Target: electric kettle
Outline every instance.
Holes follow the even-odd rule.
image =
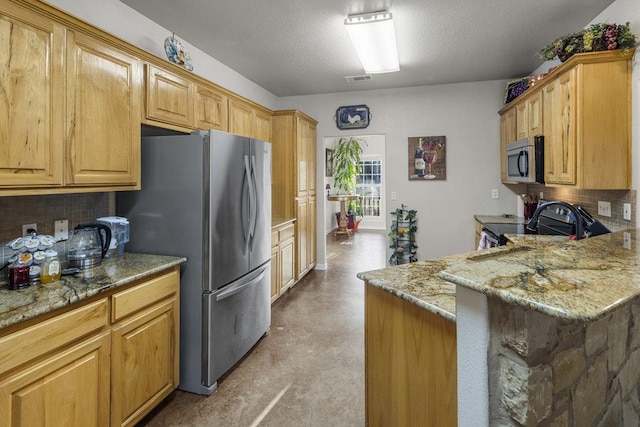
[[[108,226],[101,224],[82,224],[75,227],[69,242],[67,251],[68,267],[87,268],[93,267],[100,264],[110,246],[111,238],[111,230]]]

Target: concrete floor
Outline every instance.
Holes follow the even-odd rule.
[[[319,426],[364,426],[364,286],[355,273],[385,267],[388,242],[385,231],[360,231],[350,238],[327,236],[328,269],[324,271],[314,270],[273,305],[271,330],[235,368],[218,382],[218,389],[211,396],[206,397],[176,390],[157,408],[139,424],[146,426]]]

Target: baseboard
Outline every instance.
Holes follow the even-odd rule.
[[[314,269],[317,270],[326,270],[328,269],[328,265],[326,264],[321,264],[317,263]]]

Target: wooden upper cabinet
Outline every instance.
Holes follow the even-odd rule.
[[[571,70],[557,79],[546,87],[544,92],[546,115],[547,119],[544,126],[546,138],[545,143],[545,183],[550,184],[576,184],[576,128],[575,115],[576,111],[575,76],[575,70]]]
[[[574,55],[501,111],[501,156],[504,157],[506,143],[524,136],[544,135],[545,148],[545,186],[565,186],[577,189],[602,190],[622,190],[631,188],[631,60],[635,49],[624,52],[618,50]],[[511,138],[513,115],[515,119],[516,138]]]
[[[63,162],[64,120],[64,28],[56,23],[15,6],[9,2],[2,2],[0,10],[0,188],[31,186],[60,186],[63,182],[62,166]]]
[[[506,146],[508,143],[516,140],[516,119],[515,110],[513,108],[500,116],[500,152],[501,174],[501,179],[503,183],[508,183],[506,169]]]
[[[231,98],[229,101],[229,132],[235,134],[248,137],[252,137],[254,119],[255,113],[253,107],[249,104],[241,100]]]
[[[271,122],[272,118],[271,112],[265,109],[257,108],[249,103],[238,98],[229,98],[229,133],[258,139],[269,142],[272,140],[272,126]]]
[[[228,100],[227,96],[219,92],[200,86],[196,86],[195,107],[195,127],[202,130],[211,129],[215,129],[224,131],[228,131]]]
[[[257,109],[255,112],[255,120],[256,126],[255,131],[252,136],[260,140],[270,142],[272,138],[271,113]]]
[[[123,52],[97,39],[81,33],[68,32],[69,45],[67,59],[67,84],[69,183],[76,185],[108,185],[139,186],[140,178],[140,142],[142,63],[139,59]]]
[[[527,121],[528,125],[528,136],[532,137],[534,136],[543,134],[543,111],[542,90],[529,97],[527,101],[527,113],[528,117]]]
[[[159,121],[187,127],[193,126],[194,122],[194,84],[187,80],[150,64],[146,64],[146,118]]]

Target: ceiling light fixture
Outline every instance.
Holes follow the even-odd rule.
[[[345,26],[364,69],[367,74],[373,74],[394,72],[399,71],[399,65],[393,21],[391,13],[386,11],[381,11],[364,14],[354,15],[349,15],[344,22]]]

